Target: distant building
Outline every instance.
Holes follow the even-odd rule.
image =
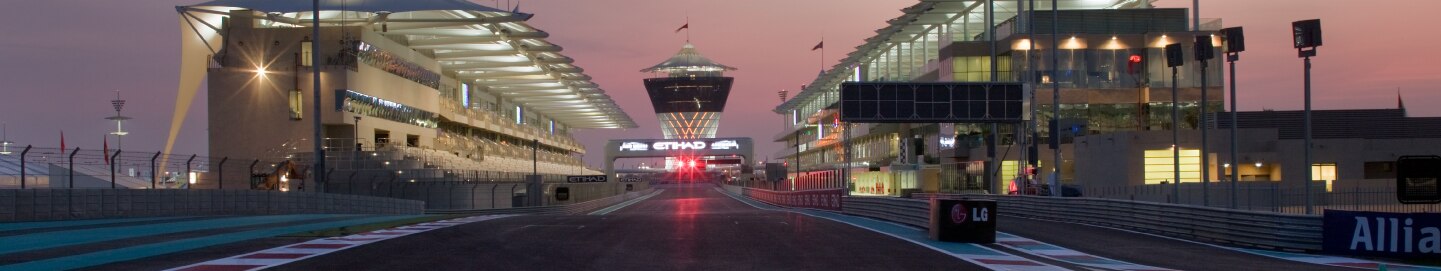
[[[656,77],[644,79],[644,84],[657,117],[662,134],[665,139],[703,139],[714,138],[719,128],[721,118],[735,78],[725,76],[724,72],[736,70],[736,68],[717,63],[700,54],[692,44],[687,42],[676,54],[664,61],[640,71],[654,73]],[[673,157],[666,157],[666,169],[674,168],[677,159]]]
[[[1181,183],[1200,183],[1203,169],[1210,172],[1211,182],[1234,179],[1300,186],[1306,170],[1312,170],[1318,189],[1330,189],[1335,181],[1356,182],[1349,186],[1386,184],[1362,181],[1395,178],[1394,160],[1401,155],[1441,153],[1441,118],[1407,118],[1403,109],[1313,111],[1314,164],[1303,165],[1300,111],[1239,112],[1239,161],[1230,161],[1230,114],[1223,112],[1222,59],[1213,59],[1206,69],[1208,93],[1202,97],[1201,67],[1192,59],[1194,38],[1211,38],[1220,57],[1219,20],[1203,22],[1199,30],[1191,30],[1186,9],[1152,8],[1147,1],[1067,1],[1054,16],[1047,5],[1035,11],[1031,22],[1016,1],[996,1],[995,47],[986,31],[985,2],[922,1],[902,10],[903,14],[807,86],[799,95],[774,108],[790,125],[773,139],[790,147],[770,155],[784,160],[795,173],[779,188],[804,189],[848,187],[855,194],[900,195],[906,192],[975,192],[1008,193],[1017,189],[1014,180],[1043,177],[1025,175],[1026,160],[1037,160],[1042,174],[1059,165],[1062,185],[1099,189],[1176,183],[1172,147],[1172,129],[1180,129]],[[838,120],[838,87],[842,82],[1024,82],[1031,90],[1034,121],[1021,124],[852,124],[852,163],[845,163],[841,137],[846,129]],[[1162,56],[1164,45],[1181,43],[1188,62],[1174,79]],[[1061,161],[1053,160],[1048,122],[1059,119]],[[1060,117],[1053,116],[1052,87],[1060,84]],[[1203,155],[1200,150],[1199,130],[1209,126],[1209,150]],[[911,148],[903,139],[924,138],[922,149]],[[917,163],[902,162],[901,154],[922,154]],[[1206,101],[1209,121],[1202,123],[1201,102]],[[1172,103],[1171,84],[1178,85],[1178,103]],[[1171,108],[1179,107],[1179,122],[1172,123]],[[1240,177],[1221,170],[1239,165]],[[1030,135],[1039,136],[1028,144],[1017,144]],[[1203,156],[1210,167],[1200,167]],[[848,170],[852,180],[841,179]]]

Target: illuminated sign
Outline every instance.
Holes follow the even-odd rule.
[[[619,148],[620,151],[645,151],[649,150],[649,146],[643,143],[637,142],[623,142]]]
[[[951,148],[955,147],[956,139],[953,137],[943,137],[939,138],[939,145],[943,148]]]
[[[619,144],[618,150],[624,152],[659,151],[692,150],[741,150],[743,146],[739,140],[728,139],[711,141],[703,140],[666,140],[649,142],[643,141],[626,141]]]
[[[582,175],[580,176],[567,176],[567,183],[584,183],[603,182],[607,182],[607,175]]]
[[[739,149],[740,145],[734,140],[721,140],[723,141],[718,141],[712,144],[711,145],[711,149],[716,150],[726,150]]]
[[[652,148],[656,150],[701,150],[706,149],[708,143],[701,141],[662,141],[652,143]]]

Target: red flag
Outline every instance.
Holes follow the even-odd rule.
[[[61,130],[60,133],[60,148],[62,153],[67,149],[66,147],[63,130]]]
[[[108,136],[105,136],[104,141],[103,150],[104,160],[107,166],[110,164],[110,156],[108,150]]]
[[[823,49],[823,45],[824,43],[822,40],[821,42],[814,46],[811,50],[814,51],[819,49]]]
[[[682,26],[678,28],[673,32],[678,33],[682,30],[688,29],[688,23],[687,23]]]

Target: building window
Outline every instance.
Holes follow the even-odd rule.
[[[470,96],[469,98],[470,91],[470,84],[461,84],[459,99],[460,104],[464,108],[470,108]]]
[[[1019,186],[1014,183],[1018,175],[1021,165],[1020,161],[1012,160],[1006,160],[1001,162],[998,174],[1000,178],[1002,188],[1007,190],[1004,192],[1018,192]],[[1040,180],[1042,176],[1036,176],[1035,179]]]
[[[303,115],[303,95],[301,90],[296,89],[289,92],[288,102],[290,117],[293,120],[298,120],[302,119]]]
[[[312,46],[312,41],[309,40],[309,37],[306,37],[304,41],[301,44],[301,49],[300,58],[301,66],[309,67],[312,66],[313,57]]]
[[[1152,184],[1171,183],[1175,177],[1175,157],[1172,149],[1163,149],[1159,150],[1148,150],[1144,151],[1144,178],[1145,184]],[[1180,149],[1180,177],[1182,182],[1200,182],[1201,169],[1200,166],[1200,151],[1195,149]]]
[[[1396,179],[1395,161],[1377,161],[1375,162],[1364,162],[1364,179]]]
[[[1332,191],[1332,185],[1336,178],[1336,163],[1314,163],[1311,167],[1311,175],[1313,180],[1318,181],[1324,181],[1326,190],[1328,192]]]
[[[989,56],[970,56],[966,57],[955,57],[953,61],[953,80],[960,82],[983,82],[990,81],[990,70],[991,60]],[[997,56],[998,80],[1003,81],[1013,80],[1011,59],[1011,56]]]

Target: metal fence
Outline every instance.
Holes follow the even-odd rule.
[[[162,189],[191,188],[192,171],[197,188],[203,184],[207,188],[218,188],[221,184],[216,180],[225,179],[249,179],[249,172],[260,170],[272,170],[280,161],[205,156],[117,150],[71,148],[71,149],[25,147],[0,156],[0,189],[25,189],[48,188],[60,189],[79,188],[133,188]]]
[[[1402,204],[1398,202],[1394,183],[1386,180],[1350,180],[1330,182],[1329,188],[1326,182],[1315,182],[1309,192],[1314,214],[1322,214],[1326,210],[1397,212],[1441,212],[1441,204]],[[1212,183],[1208,186],[1198,183],[1183,183],[1178,186],[1171,184],[1113,187],[1085,187],[1080,189],[1083,197],[1117,199],[1226,208],[1232,208],[1233,193],[1229,183]],[[1300,184],[1284,184],[1280,182],[1253,182],[1239,182],[1234,192],[1235,209],[1297,214],[1305,214],[1307,190]]]

